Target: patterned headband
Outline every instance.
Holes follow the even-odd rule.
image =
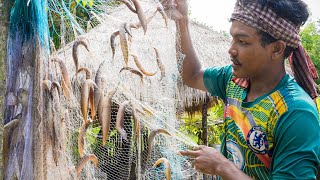
[[[291,47],[296,48],[300,45],[300,38],[299,34],[300,27],[295,25],[280,17],[274,12],[270,9],[266,7],[263,8],[260,4],[254,2],[244,5],[241,0],[237,2],[231,17],[231,20],[236,20],[253,27],[265,32],[269,34],[275,38],[282,40],[287,43],[287,45]]]

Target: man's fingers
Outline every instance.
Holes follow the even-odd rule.
[[[197,157],[198,156],[198,152],[190,150],[185,150],[187,151],[179,151],[182,156]]]
[[[199,167],[198,168],[199,164],[197,164],[197,159],[193,159],[195,160],[192,160],[191,165],[192,163],[192,166],[195,170],[200,172]]]
[[[193,151],[196,151],[201,149],[201,145],[199,146],[195,146],[193,147]]]
[[[195,168],[196,168],[196,164],[194,160],[191,162],[192,167]]]
[[[179,11],[177,7],[177,2],[174,0],[162,0],[164,1],[160,1],[163,6],[165,11],[169,18],[175,20],[179,20],[183,18],[183,16]],[[181,5],[181,2],[180,3]]]
[[[201,145],[197,145],[199,146],[194,146],[193,149],[193,151],[203,150],[205,148],[209,146]]]
[[[207,147],[206,146],[200,145],[199,146],[195,146],[191,149],[193,150],[178,151],[177,152],[178,155],[183,156],[198,157],[200,152],[199,149],[200,151],[203,147]]]

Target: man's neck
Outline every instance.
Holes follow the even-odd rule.
[[[286,73],[287,72],[283,71],[279,73],[276,73],[276,76],[272,76],[272,75],[266,77],[260,78],[251,78],[249,79],[250,81],[248,89],[248,93],[246,99],[247,102],[251,102],[260,97],[272,91],[279,83],[285,75]]]

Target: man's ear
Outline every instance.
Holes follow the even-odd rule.
[[[274,42],[273,46],[272,57],[273,59],[277,59],[279,58],[283,59],[285,50],[286,48],[286,44],[285,42],[281,40],[276,40],[278,41]]]

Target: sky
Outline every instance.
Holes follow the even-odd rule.
[[[206,24],[214,29],[214,30],[219,31],[225,31],[229,32],[230,25],[231,25],[228,21],[233,10],[234,5],[236,1],[237,0],[189,0],[190,9],[191,13],[191,18],[202,23]],[[311,13],[311,19],[315,20],[320,18],[320,1],[318,0],[302,0],[308,4],[309,10]]]

